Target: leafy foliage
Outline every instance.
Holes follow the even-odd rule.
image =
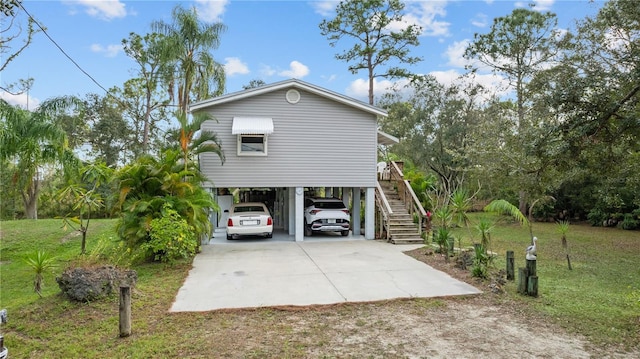
[[[165,204],[162,209],[160,217],[153,219],[150,223],[150,231],[149,229],[150,240],[142,245],[142,249],[150,251],[154,260],[169,263],[173,263],[177,260],[191,257],[195,254],[198,247],[198,241],[193,229],[169,204]]]
[[[120,214],[120,221],[117,227],[119,237],[126,242],[127,246],[133,249],[151,240],[150,234],[152,221],[157,218],[161,218],[163,206],[167,205],[178,213],[193,231],[197,240],[211,233],[211,224],[209,220],[209,210],[219,210],[210,193],[200,186],[205,180],[200,173],[189,165],[187,170],[181,162],[181,153],[175,150],[166,150],[158,160],[150,156],[144,156],[131,165],[125,167],[116,173],[115,185],[118,189],[117,208]]]

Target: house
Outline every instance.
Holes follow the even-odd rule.
[[[212,191],[222,211],[211,218],[215,229],[226,228],[225,211],[233,202],[232,189],[244,189],[243,200],[263,201],[270,207],[274,220],[274,228],[285,231],[296,241],[304,241],[304,196],[314,192],[338,197],[351,206],[351,217],[352,236],[364,235],[365,239],[374,239],[374,199],[377,180],[377,144],[391,144],[398,140],[377,130],[377,117],[388,115],[384,110],[314,85],[296,79],[292,79],[217,97],[192,104],[190,108],[192,113],[207,113],[216,119],[204,122],[202,129],[212,131],[217,134],[226,158],[224,164],[216,154],[202,154],[200,158],[201,170],[210,181],[207,185]],[[361,209],[364,214],[364,234],[361,230]]]

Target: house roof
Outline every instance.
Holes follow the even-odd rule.
[[[209,107],[218,105],[243,99],[283,89],[294,88],[303,90],[361,110],[373,114],[386,117],[387,113],[385,110],[326,89],[297,79],[290,79],[262,86],[228,94],[190,104],[190,111],[193,112]]]

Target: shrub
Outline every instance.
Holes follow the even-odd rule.
[[[640,221],[636,219],[632,213],[626,213],[623,218],[622,222],[618,223],[622,229],[629,230],[634,230],[640,228]]]
[[[594,208],[588,213],[587,218],[588,220],[592,226],[602,226],[605,221],[609,219],[609,216],[601,210],[596,208]]]
[[[195,254],[198,247],[198,242],[193,228],[172,208],[168,204],[164,204],[162,211],[162,217],[151,220],[150,227],[150,240],[142,245],[142,248],[149,251],[154,260],[171,263],[177,260],[191,257]]]

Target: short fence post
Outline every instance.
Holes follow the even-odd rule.
[[[120,337],[128,337],[131,333],[131,290],[129,286],[121,286],[120,289],[119,314],[119,323]]]
[[[506,276],[507,280],[513,280],[515,279],[514,266],[514,251],[507,251],[506,254]]]
[[[528,272],[527,268],[524,268],[520,267],[519,269],[518,282],[518,293],[522,294],[526,294],[527,290],[528,280]]]
[[[527,295],[535,297],[539,296],[538,295],[538,276],[530,276],[528,277],[527,290]]]

